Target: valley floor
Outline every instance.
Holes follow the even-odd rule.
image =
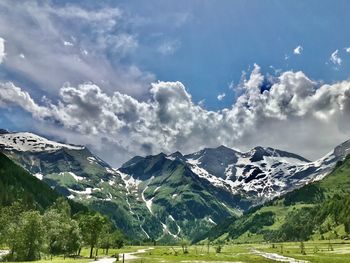
[[[237,263],[263,263],[268,262],[311,263],[346,263],[350,262],[350,243],[341,241],[329,243],[326,241],[320,241],[318,242],[305,242],[304,247],[305,254],[301,254],[300,243],[289,243],[263,244],[251,244],[229,245],[225,245],[220,253],[215,252],[215,246],[211,246],[208,254],[208,247],[205,245],[192,246],[188,248],[189,254],[183,254],[181,247],[157,247],[142,254],[138,255],[138,259],[129,260],[126,262],[133,263],[171,263],[175,262],[188,263],[226,263],[230,262]]]
[[[115,249],[110,250],[108,256],[104,255],[101,250],[97,261],[87,258],[88,252],[88,248],[82,251],[83,259],[75,259],[59,257],[54,257],[53,260],[45,259],[36,262],[40,263],[114,263],[115,259],[111,255],[119,254],[119,262],[122,262],[122,256],[124,253],[125,263],[173,263],[177,262],[186,263],[265,263],[279,262],[300,263],[346,263],[350,262],[350,242],[339,241],[339,242],[318,241],[316,242],[304,242],[304,254],[301,253],[300,243],[296,243],[290,242],[286,243],[264,244],[252,244],[224,245],[222,249],[221,253],[216,253],[216,246],[214,245],[209,247],[209,254],[207,245],[195,245],[188,247],[188,253],[184,254],[182,248],[178,246],[156,246],[158,247],[138,246],[125,247],[119,250]]]

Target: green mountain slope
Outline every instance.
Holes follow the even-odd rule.
[[[239,213],[239,209],[246,209],[251,204],[239,195],[234,195],[225,189],[215,187],[207,181],[194,174],[182,160],[178,159],[170,159],[164,154],[154,155],[143,158],[137,158],[125,164],[119,170],[131,195],[136,196],[136,200],[142,200],[147,206],[149,216],[144,217],[153,218],[158,224],[158,233],[151,230],[146,223],[142,228],[152,237],[162,238],[169,237],[178,238],[182,237],[193,238],[205,232],[223,218],[234,215]],[[130,211],[133,212],[134,208],[134,204],[130,202]],[[155,232],[158,236],[154,236]]]
[[[39,208],[43,209],[47,207],[53,203],[57,198],[59,196],[57,192],[53,191],[48,185],[42,182],[36,178],[19,166],[15,164],[8,158],[4,154],[0,153],[0,204],[3,206],[12,204],[15,200],[23,200],[26,204],[38,206]]]
[[[239,218],[232,218],[226,220],[209,231],[208,233],[197,240],[208,238],[211,240],[222,239],[237,242],[276,241],[295,241],[313,239],[343,238],[349,234],[350,230],[350,155],[344,161],[338,162],[337,166],[332,173],[327,176],[321,181],[310,184],[267,203],[263,206],[257,207],[251,210]]]
[[[126,192],[123,181],[110,166],[94,155],[86,148],[76,149],[71,149],[67,147],[63,147],[54,150],[32,151],[21,151],[14,149],[2,149],[2,152],[12,160],[26,169],[57,192],[67,197],[75,203],[79,203],[91,209],[102,213],[109,216],[116,226],[121,229],[128,235],[136,237],[142,237],[137,233],[140,232],[139,223],[134,220],[128,212],[128,206],[126,202]]]
[[[62,196],[54,190],[53,190],[45,183],[36,178],[31,174],[20,166],[15,163],[2,153],[0,153],[0,206],[7,206],[16,201],[20,201],[21,202],[30,208],[44,210],[53,204],[57,198]],[[87,210],[86,208],[72,201],[69,201],[73,211],[74,212]]]

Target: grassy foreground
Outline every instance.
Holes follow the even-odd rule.
[[[301,253],[300,243],[295,243],[291,242],[285,243],[263,244],[249,244],[227,245],[223,246],[221,253],[216,253],[216,246],[209,246],[209,254],[207,245],[195,245],[188,247],[188,253],[184,254],[181,247],[159,246],[155,247],[142,254],[137,254],[138,259],[127,260],[128,263],[174,263],[172,262],[194,263],[219,262],[260,263],[277,262],[274,260],[266,258],[257,252],[265,253],[278,254],[283,256],[300,260],[305,260],[314,263],[348,263],[350,256],[350,242],[338,241],[333,241],[330,243],[326,241],[311,242],[304,242],[304,250],[305,254]],[[83,258],[76,259],[59,257],[54,257],[51,261],[49,258],[36,261],[38,263],[84,263],[93,262],[94,259],[88,259],[89,249],[85,248],[81,254]],[[128,246],[121,249],[110,249],[108,256],[125,253],[134,252],[140,249],[146,249],[150,247]],[[103,250],[99,250],[98,257],[100,258],[105,257]]]
[[[337,242],[332,242],[330,246],[327,241],[322,242],[308,242],[304,243],[305,249],[305,254],[301,254],[300,243],[277,243],[273,245],[271,244],[251,244],[229,245],[224,246],[220,254],[215,252],[215,247],[210,247],[208,255],[208,251],[207,246],[192,246],[188,248],[189,254],[183,254],[181,247],[158,247],[143,254],[138,257],[138,259],[127,261],[131,263],[141,263],[161,262],[165,263],[180,262],[191,262],[195,263],[216,262],[239,262],[254,263],[277,262],[274,260],[265,258],[261,255],[257,255],[256,251],[283,255],[283,256],[300,260],[305,260],[314,263],[348,263],[350,256],[350,243],[345,243],[341,241]],[[175,255],[175,251],[177,251],[177,255]]]

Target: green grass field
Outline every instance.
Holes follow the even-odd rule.
[[[252,263],[277,262],[277,261],[265,258],[263,256],[255,254],[254,249],[255,249],[261,252],[274,253],[287,257],[301,260],[305,260],[314,263],[341,263],[350,262],[350,243],[345,243],[341,241],[337,242],[332,242],[330,247],[329,242],[326,241],[322,242],[305,242],[305,255],[301,254],[300,243],[277,243],[272,246],[272,244],[251,244],[229,245],[225,245],[220,253],[216,253],[215,246],[211,246],[208,254],[208,249],[205,245],[192,246],[188,248],[189,254],[183,254],[181,247],[158,247],[143,254],[139,255],[138,259],[126,261],[132,263],[141,263],[161,262],[165,263],[180,262],[191,262],[195,263],[216,262],[243,262]]]
[[[216,245],[210,245],[208,254],[208,245],[193,245],[188,247],[188,253],[184,254],[182,248],[178,246],[158,246],[151,249],[144,253],[135,255],[139,258],[127,260],[125,261],[129,263],[171,263],[175,262],[192,263],[236,262],[257,263],[278,262],[264,257],[256,252],[265,253],[278,254],[290,258],[308,261],[312,263],[346,263],[350,262],[350,242],[345,242],[340,240],[329,243],[328,241],[304,242],[305,250],[305,254],[301,254],[300,243],[293,242],[268,244],[238,244],[224,245],[222,249],[221,253],[216,253]],[[89,248],[84,248],[81,252],[82,258],[76,259],[59,257],[55,257],[51,260],[47,257],[35,263],[86,263],[95,261],[88,258],[89,252]],[[121,249],[110,249],[108,255],[120,254],[134,252],[140,249],[148,249],[148,246],[127,246]],[[98,254],[98,258],[105,257],[104,251],[100,249]]]

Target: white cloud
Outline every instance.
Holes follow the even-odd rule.
[[[4,39],[0,37],[0,64],[2,63],[6,55],[5,50],[5,41]]]
[[[334,65],[339,66],[342,64],[342,60],[339,56],[338,54],[339,52],[338,48],[337,50],[336,50],[331,54],[330,59],[330,60]]]
[[[320,157],[334,146],[350,137],[350,81],[321,85],[309,79],[304,73],[287,71],[280,74],[269,90],[261,91],[264,79],[259,66],[255,65],[248,79],[244,79],[241,84],[243,92],[232,107],[218,111],[205,110],[201,105],[195,104],[183,84],[179,82],[161,82],[153,83],[150,92],[151,100],[141,101],[120,92],[108,94],[96,85],[88,83],[75,87],[67,85],[61,88],[59,101],[54,103],[44,99],[42,103],[35,102],[28,93],[10,83],[3,84],[0,95],[0,104],[3,108],[10,109],[10,105],[17,105],[33,115],[41,132],[45,132],[73,142],[87,144],[105,159],[116,165],[135,155],[157,153],[161,151],[168,153],[173,151],[192,152],[204,147],[213,147],[221,144],[246,150],[257,145],[270,146],[296,152],[310,158]]]
[[[293,51],[294,54],[299,55],[302,53],[303,49],[304,48],[300,45],[298,45]]]
[[[22,88],[16,87],[11,81],[6,83],[0,83],[0,106],[3,107],[10,106],[14,104],[21,107],[26,111],[32,114],[34,118],[41,120],[49,115],[50,115],[50,109],[40,106],[33,100],[29,94],[21,89]]]
[[[350,47],[345,48],[345,51],[348,53],[350,53]]]
[[[158,52],[162,54],[163,55],[171,55],[175,53],[180,47],[181,46],[181,42],[178,40],[167,40],[163,42],[158,46]]]
[[[226,95],[225,93],[222,93],[218,95],[217,98],[219,101],[222,101]]]
[[[132,51],[137,48],[138,44],[138,42],[135,36],[128,34],[124,33],[119,35],[110,37],[109,40],[108,40],[118,53],[124,55]]]
[[[63,45],[66,46],[74,46],[74,44],[72,42],[68,41],[63,41]]]
[[[155,80],[154,74],[140,70],[136,65],[126,62],[125,56],[132,53],[138,43],[137,36],[130,33],[127,27],[129,17],[124,16],[121,9],[107,6],[93,9],[84,8],[84,4],[80,6],[73,4],[66,5],[55,4],[51,1],[15,1],[5,0],[0,2],[0,34],[11,45],[11,49],[6,50],[7,63],[3,64],[6,80],[13,80],[9,76],[21,76],[17,81],[33,90],[39,89],[51,95],[56,95],[63,83],[68,82],[74,85],[85,82],[91,81],[103,87],[109,92],[117,90],[140,97],[148,92],[149,83]],[[25,61],[17,55],[22,53],[26,56]]]

